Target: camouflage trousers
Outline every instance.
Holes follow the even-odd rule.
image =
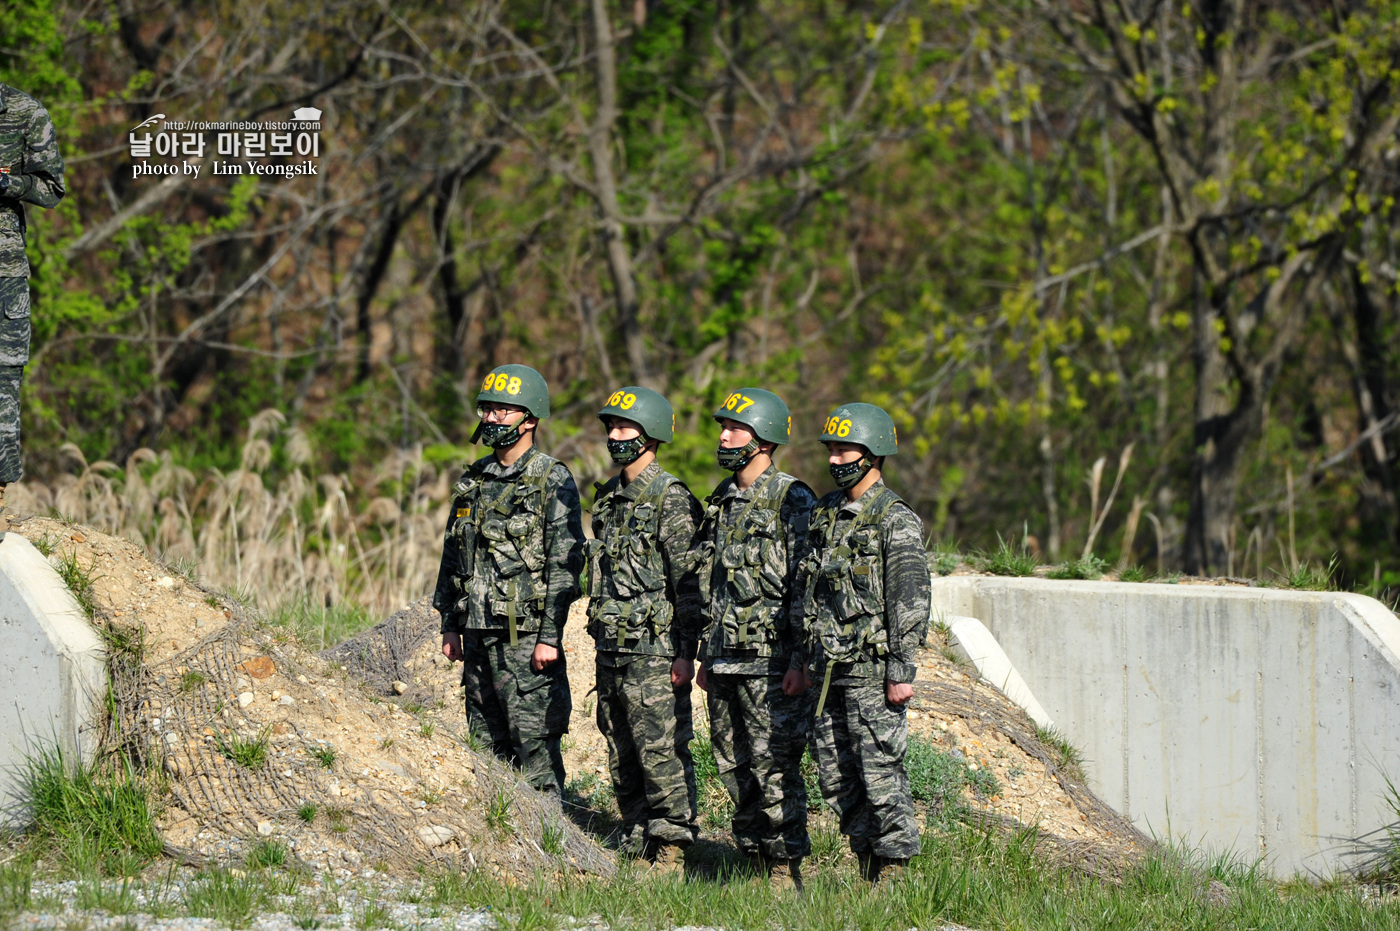
[[[693,735],[691,686],[673,687],[670,677],[672,658],[664,656],[638,655],[627,657],[599,652],[596,673],[598,726],[607,743],[612,783],[627,834],[622,846],[626,852],[641,857],[648,841],[688,846],[696,840],[696,782],[690,744]]]
[[[740,852],[779,860],[809,856],[811,848],[807,827],[807,791],[799,768],[815,701],[812,690],[794,698],[783,694],[780,676],[709,675],[708,703],[712,744],[720,777],[736,807],[731,828]]]
[[[908,741],[906,710],[887,703],[884,680],[873,679],[869,685],[831,685],[822,714],[813,721],[812,748],[824,800],[838,814],[841,831],[848,836],[852,851],[905,860],[921,852],[918,822],[904,762]]]
[[[562,798],[564,775],[560,738],[567,730],[572,704],[563,649],[558,660],[538,674],[529,667],[536,642],[533,636],[522,636],[513,648],[504,632],[469,630],[463,634],[465,704],[469,727],[473,734],[489,737],[494,755],[522,769],[527,782],[535,789]]]
[[[29,357],[30,328],[28,278],[0,278],[0,486],[18,481],[22,474],[20,438],[20,391],[24,367]]]

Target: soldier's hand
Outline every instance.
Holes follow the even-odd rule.
[[[442,653],[451,661],[461,661],[463,657],[460,634],[450,632],[443,634],[442,641]]]
[[[897,705],[903,705],[909,701],[913,695],[913,686],[909,683],[897,683],[887,681],[886,686],[887,696],[887,700],[890,704]]]
[[[809,687],[807,678],[803,670],[790,669],[785,673],[782,683],[782,689],[784,694],[790,697],[795,697],[804,693]]]
[[[558,648],[544,643],[538,643],[535,647],[531,662],[531,667],[536,673],[541,672],[547,667],[557,661],[560,654]]]
[[[708,687],[709,679],[708,672],[703,663],[696,672],[695,677],[696,684],[704,691],[708,691]]]
[[[0,197],[7,197],[11,196],[11,190],[19,185],[18,178],[13,178],[9,171],[0,171]]]
[[[679,656],[673,662],[671,669],[671,684],[677,688],[683,687],[689,684],[695,676],[694,661]]]

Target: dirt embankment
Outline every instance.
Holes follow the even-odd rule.
[[[343,872],[375,868],[406,873],[424,863],[444,860],[521,878],[543,869],[571,868],[607,873],[614,867],[612,857],[501,763],[473,751],[464,740],[464,718],[454,699],[383,695],[338,664],[321,659],[278,630],[259,627],[236,602],[160,565],[137,545],[87,528],[31,517],[13,528],[50,553],[50,562],[71,561],[90,582],[95,622],[109,631],[117,718],[106,743],[164,769],[162,829],[170,852],[192,863],[215,857],[237,858],[261,837],[278,840],[310,867]],[[442,686],[430,695],[448,696],[451,677],[444,669]]]

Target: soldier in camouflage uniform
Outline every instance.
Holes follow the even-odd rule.
[[[608,448],[613,461],[622,467],[618,475],[599,485],[592,516],[593,540],[590,563],[589,632],[596,640],[597,723],[607,742],[612,783],[625,828],[622,850],[666,870],[679,870],[681,853],[696,839],[696,782],[689,744],[693,736],[691,686],[698,643],[699,595],[692,549],[701,512],[696,497],[655,461],[659,444],[673,439],[674,419],[670,403],[655,391],[630,385],[615,392],[598,414],[608,431]]]
[[[720,776],[736,808],[731,826],[736,844],[759,872],[769,874],[775,886],[801,889],[800,861],[811,852],[807,826],[807,795],[800,767],[813,706],[805,679],[801,603],[791,597],[795,569],[805,553],[809,516],[816,499],[809,487],[773,466],[772,455],[778,445],[789,442],[791,419],[786,405],[775,395],[762,389],[742,388],[732,393],[713,416],[721,424],[719,465],[734,472],[708,499],[701,535],[710,563],[700,571],[707,629],[701,644],[699,684],[706,690],[712,743]]]
[[[468,466],[455,485],[433,605],[442,615],[443,652],[450,660],[462,660],[468,722],[473,733],[489,737],[495,755],[520,767],[531,787],[562,798],[564,772],[559,738],[567,731],[572,705],[561,641],[569,607],[579,594],[584,550],[579,493],[567,467],[536,449],[533,438],[540,419],[550,416],[548,389],[542,375],[525,365],[503,365],[488,374],[477,397],[480,422],[474,435],[495,451]]]
[[[24,202],[47,208],[55,207],[65,194],[63,178],[64,167],[49,114],[36,99],[8,85],[0,84],[0,538],[9,527],[3,511],[4,487],[22,477],[19,396],[24,366],[28,362],[30,334],[29,267],[25,251],[26,216]]]
[[[811,517],[810,547],[799,577],[812,666],[810,677],[821,682],[811,741],[824,799],[835,812],[867,879],[877,881],[884,871],[897,872],[922,848],[904,760],[907,744],[906,706],[913,693],[917,650],[930,618],[931,584],[920,519],[880,480],[884,458],[897,452],[896,428],[888,414],[874,405],[855,403],[839,406],[827,419],[821,441],[828,444],[830,471],[839,489],[824,496]]]

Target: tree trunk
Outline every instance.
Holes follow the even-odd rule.
[[[611,133],[617,117],[616,58],[613,35],[604,0],[592,0],[596,44],[595,55],[598,101],[598,110],[589,134],[589,146],[608,262],[618,315],[618,326],[623,338],[632,378],[636,383],[649,386],[651,377],[646,358],[645,343],[638,322],[639,302],[631,256],[627,247],[611,153]]]

